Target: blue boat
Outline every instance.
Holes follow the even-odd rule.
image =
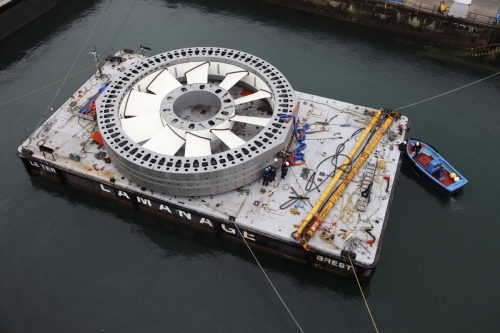
[[[465,177],[449,164],[438,152],[435,148],[428,144],[419,140],[409,139],[406,146],[400,147],[404,149],[406,159],[410,162],[413,168],[418,175],[423,178],[429,180],[432,185],[448,195],[451,195],[461,191],[468,182]]]

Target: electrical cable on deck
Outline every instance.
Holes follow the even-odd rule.
[[[272,282],[261,265],[254,253],[248,244],[245,238],[241,232],[235,220],[233,222],[240,236],[251,253],[261,270],[268,281],[277,295],[284,306],[301,332],[305,332],[303,330],[293,315],[280,295]]]
[[[367,301],[361,286],[360,283],[359,278],[358,280],[357,274],[350,256],[348,253],[348,258],[353,269],[354,275],[357,282],[358,286],[360,290],[365,304],[371,319],[376,332],[378,333],[379,332],[373,317],[371,312]]]
[[[340,207],[338,219],[339,220],[343,221],[349,231],[355,231],[358,229],[358,225],[361,219],[361,213],[355,209],[355,203],[353,200],[354,196],[359,195],[358,192],[362,185],[361,181],[358,186],[349,194],[345,193],[341,196],[342,202],[341,209]],[[349,224],[353,224],[354,222],[354,227],[349,227]],[[343,200],[345,195],[347,195],[347,200]],[[358,214],[356,219],[355,214]]]
[[[367,116],[367,115],[358,111],[345,108],[344,109],[340,109],[332,106],[328,104],[323,103],[316,101],[306,99],[302,98],[299,98],[303,101],[306,101],[313,102],[316,104],[318,104],[323,105],[335,110],[342,112],[347,112],[347,111],[356,113]],[[329,120],[331,121],[333,118]]]
[[[308,219],[305,219],[295,234],[295,238],[302,236],[302,240],[300,242],[303,248],[308,251],[310,250],[308,242],[314,235],[314,234],[328,213],[336,203],[354,176],[362,165],[367,159],[382,137],[395,119],[399,119],[402,115],[392,110],[384,110],[385,117],[383,124],[374,136],[373,139],[362,153],[360,158],[349,172],[347,176],[335,190],[336,194],[329,194],[326,202],[319,201],[307,217],[311,216],[317,212],[316,208],[320,205],[322,206],[320,213],[314,216],[314,222],[308,224]],[[363,136],[368,135],[368,129],[372,127],[377,118],[373,118],[370,125],[364,132]],[[337,179],[337,178],[335,178],[329,183],[333,186]],[[376,116],[381,119],[380,115],[382,111],[379,111]],[[303,233],[305,227],[307,227],[307,232]],[[357,146],[362,144],[358,142]],[[325,194],[328,194],[328,190]]]
[[[307,193],[319,188],[323,184],[331,177],[336,173],[338,169],[345,167],[345,171],[349,171],[352,166],[357,160],[361,155],[362,152],[366,147],[378,128],[383,119],[379,119],[372,132],[368,137],[364,145],[362,150],[349,162],[338,167],[338,157],[341,156],[348,157],[348,155],[342,154],[346,143],[360,133],[365,128],[360,128],[353,133],[350,138],[345,141],[337,146],[336,154],[330,156],[326,158],[321,162],[320,162],[316,168],[317,171],[321,164],[328,159],[332,158],[331,162],[335,169],[320,183],[313,188],[310,187],[310,181],[314,182],[315,172],[313,173],[306,184]],[[332,195],[335,193],[336,189],[333,189]],[[335,156],[335,164],[332,162]]]

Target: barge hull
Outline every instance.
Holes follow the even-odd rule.
[[[112,184],[107,184],[77,175],[50,165],[50,161],[41,160],[34,158],[29,158],[21,154],[17,153],[29,175],[43,177],[55,182],[85,191],[90,192],[107,200],[113,201],[133,209],[141,210],[161,218],[161,222],[166,224],[173,223],[206,233],[212,234],[216,237],[243,245],[244,242],[234,227],[234,222],[230,216],[227,220],[218,219],[211,216],[204,216],[197,212],[176,205],[169,202],[162,202],[157,199],[153,199],[146,194],[122,189]],[[313,250],[309,252],[304,251],[300,245],[294,242],[285,242],[239,226],[241,231],[246,239],[246,243],[254,249],[280,257],[292,260],[298,263],[311,267],[352,278],[354,278],[353,266],[349,264],[348,259],[344,260]],[[358,278],[363,281],[369,281],[373,276],[376,266],[368,268],[354,265]]]

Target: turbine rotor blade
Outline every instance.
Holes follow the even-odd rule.
[[[239,98],[234,100],[235,105],[237,105],[250,102],[256,100],[262,99],[264,98],[268,98],[272,96],[269,92],[262,90],[259,91],[254,93],[250,95],[242,97]]]
[[[212,130],[212,133],[216,135],[220,140],[226,144],[229,148],[234,149],[239,146],[245,143],[246,142],[228,129],[225,130]]]
[[[167,125],[148,141],[143,147],[161,154],[169,155],[173,156],[182,146],[186,141],[179,136]]]
[[[202,138],[198,136],[194,135],[189,132],[186,133],[186,138],[185,157],[189,157],[204,156],[211,155],[211,149],[210,145],[211,141],[208,139]]]
[[[186,72],[187,83],[189,84],[200,83],[207,83],[208,81],[208,72],[209,64],[210,63],[206,62]]]
[[[228,91],[231,87],[232,87],[244,77],[248,75],[248,71],[242,71],[238,72],[228,73],[224,79],[218,86]]]
[[[139,92],[135,90],[131,90],[127,101],[126,102],[124,116],[130,117],[133,116],[140,116],[151,113],[158,113],[160,110],[163,96],[154,95],[152,94]]]
[[[243,116],[235,115],[234,117],[230,118],[231,121],[247,123],[265,127],[269,122],[271,118],[265,118],[255,117]]]
[[[128,91],[125,95],[120,105],[119,110],[119,114],[120,118],[124,118],[126,108],[127,102],[128,104],[128,99],[130,95],[131,91]]]
[[[164,96],[166,95],[175,89],[182,86],[180,82],[173,76],[169,73],[167,69],[163,69],[151,82],[147,87],[147,89],[157,95]]]
[[[133,118],[121,119],[121,124],[123,129],[128,136],[134,141],[139,143],[140,142],[147,140],[151,138],[164,128],[163,123],[160,116],[158,111],[158,113],[152,113]]]

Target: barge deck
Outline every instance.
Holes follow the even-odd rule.
[[[231,190],[209,195],[173,195],[138,184],[117,165],[108,148],[95,133],[99,131],[98,122],[92,117],[81,113],[110,83],[117,82],[126,70],[143,63],[147,58],[138,54],[121,51],[114,55],[125,62],[107,61],[102,67],[102,73],[98,72],[87,81],[58,109],[16,150],[29,174],[42,176],[95,193],[107,199],[120,201],[136,209],[143,209],[164,217],[166,222],[174,221],[219,236],[243,242],[235,227],[236,223],[247,242],[252,247],[317,268],[354,278],[354,269],[362,280],[371,280],[380,256],[384,231],[388,224],[390,207],[395,191],[402,158],[398,145],[407,138],[410,122],[404,115],[394,120],[378,142],[373,142],[373,150],[365,155],[366,161],[351,175],[348,170],[354,167],[350,162],[338,183],[351,177],[344,191],[320,224],[318,230],[308,241],[308,251],[293,235],[321,196],[334,175],[343,165],[345,157],[359,141],[363,132],[378,110],[295,91],[298,103],[294,109],[297,128],[307,124],[300,144],[292,134],[286,146],[279,150],[290,152],[305,143],[304,164],[289,167],[287,174],[282,179],[280,169],[287,157],[277,154],[271,164],[276,167],[276,176],[266,187],[260,178]],[[239,110],[248,116],[264,117],[270,110],[265,98],[247,103]],[[255,130],[246,124],[237,124],[236,133],[239,137],[256,136]],[[248,96],[248,86],[234,85],[229,91],[235,99]],[[361,150],[353,161],[366,153]],[[347,255],[351,255],[354,265],[350,264]],[[373,134],[380,128],[374,127]]]

